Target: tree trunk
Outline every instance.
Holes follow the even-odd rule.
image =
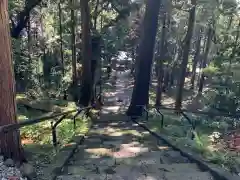
[[[3,103],[0,103],[0,126],[9,124],[13,124],[17,123],[16,113],[15,90],[15,85],[13,71],[13,66],[11,54],[11,46],[9,30],[8,6],[8,0],[1,0],[0,3],[0,42],[1,51],[0,54],[0,93],[0,101]],[[17,131],[9,132],[6,134],[0,134],[0,145],[1,153],[7,158],[12,158],[17,161],[21,161],[25,160],[23,150],[21,143],[19,130],[15,130]]]
[[[190,9],[189,16],[188,28],[187,33],[185,39],[185,44],[183,52],[183,58],[181,66],[180,74],[179,85],[176,98],[175,108],[179,110],[180,108],[181,110],[182,103],[182,99],[184,86],[186,73],[187,65],[188,64],[189,50],[191,45],[191,41],[193,33],[195,21],[196,2],[196,1],[197,0],[191,0],[192,8]]]
[[[131,66],[131,73],[133,76],[135,69],[135,65],[134,67],[135,63],[135,47],[133,46],[131,50],[131,59],[132,57]]]
[[[136,72],[137,72],[136,78],[133,90],[131,102],[127,112],[127,115],[132,116],[141,116],[142,114],[143,109],[137,105],[145,106],[143,105],[148,105],[149,97],[149,85],[150,81],[151,71],[153,56],[155,42],[157,29],[158,25],[158,17],[160,6],[161,1],[152,0],[148,0],[146,3],[146,8],[143,27],[143,31],[141,41],[139,45],[139,49],[138,54],[136,60],[138,67]]]
[[[41,40],[40,44],[42,52],[43,52],[42,61],[43,65],[43,69],[44,69],[44,65],[46,64],[44,64],[47,60],[46,46],[44,34],[43,13],[41,8],[40,11],[40,20],[41,36]],[[39,80],[40,84],[42,81],[41,76],[39,72],[40,72],[40,68],[38,66]],[[43,75],[44,75],[43,81],[44,80],[45,82],[45,77],[50,75],[46,74],[45,75],[45,70]],[[47,83],[50,84],[49,79],[48,79]],[[43,84],[45,84],[44,82]]]
[[[207,62],[208,58],[209,51],[211,46],[212,33],[212,29],[213,28],[209,27],[207,38],[206,47],[204,54],[202,66],[202,71],[204,71],[204,70],[206,67]],[[204,72],[203,72],[202,72],[199,83],[199,86],[198,93],[202,93],[203,90],[205,77]]]
[[[98,14],[99,0],[96,0],[96,4],[94,12],[94,27],[92,28],[97,29],[97,22]]]
[[[62,66],[62,73],[63,77],[65,75],[64,66],[64,61],[63,48],[63,44],[62,29],[62,15],[61,2],[58,3],[59,20],[59,27],[60,43],[60,55]]]
[[[199,56],[201,48],[201,29],[198,35],[198,38],[196,46],[196,50],[193,62],[192,69],[191,85],[191,89],[194,89],[195,80],[196,76],[196,71],[197,65],[199,61]]]
[[[173,87],[176,83],[175,84],[176,78],[176,73],[178,64],[178,60],[179,62],[182,58],[182,50],[181,43],[179,46],[177,43],[176,47],[177,45],[176,50],[177,48],[176,52],[173,62],[171,64],[171,68],[170,83],[170,87]]]
[[[27,30],[28,44],[28,51],[29,65],[30,66],[32,62],[32,57],[31,59],[32,51],[32,46],[31,42],[32,44],[31,35],[31,24],[30,15],[30,11],[29,14],[27,16],[27,21],[28,19],[27,24]],[[28,6],[29,2],[30,1],[26,1],[25,4],[25,6]]]
[[[167,15],[166,12],[163,12],[163,19],[162,32],[161,36],[160,53],[160,57],[157,62],[157,76],[158,82],[156,92],[156,100],[155,104],[156,106],[160,106],[161,105],[161,101],[163,89],[163,78],[164,74],[163,67],[163,63],[165,56],[165,51],[164,53],[165,48],[165,44],[166,28],[166,19]]]
[[[71,0],[71,29],[72,37],[71,35],[72,39],[72,83],[74,88],[76,87],[77,83],[77,76],[76,59],[76,35],[75,28],[76,24],[75,13],[75,0]]]
[[[88,106],[90,102],[92,95],[92,83],[91,62],[91,55],[92,57],[91,51],[91,47],[90,40],[91,42],[90,29],[90,18],[89,3],[88,5],[89,0],[82,0],[80,1],[81,11],[81,15],[82,35],[82,49],[83,65],[81,91],[80,101],[78,102],[84,106]]]
[[[91,44],[91,50],[92,54],[91,59],[91,65],[92,81],[92,89],[95,90],[95,85],[96,87],[97,81],[101,80],[99,78],[100,73],[98,73],[97,74],[97,69],[100,72],[101,70],[99,66],[102,63],[99,63],[101,51],[100,46],[100,42],[101,38],[102,37],[94,35],[96,36],[92,37]],[[95,92],[92,97],[92,101],[90,102],[94,103],[96,95],[97,95],[95,91],[93,92]]]
[[[232,60],[235,56],[238,45],[238,42],[240,33],[239,29],[240,31],[240,21],[239,21],[237,29],[237,34],[234,42],[234,46],[232,50],[232,52],[230,56],[229,68],[231,68],[232,62]]]

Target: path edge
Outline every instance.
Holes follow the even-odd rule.
[[[58,175],[60,175],[64,167],[72,157],[78,148],[79,145],[83,144],[83,143],[85,140],[87,135],[91,129],[93,125],[92,121],[91,124],[89,127],[88,131],[83,135],[77,135],[73,136],[72,141],[71,141],[68,143],[73,143],[73,145],[69,147],[66,148],[66,147],[61,148],[59,152],[57,154],[55,159],[61,161],[57,163],[54,163],[50,164],[51,169],[50,170],[49,179],[54,180],[56,180]]]
[[[160,133],[157,133],[152,131],[145,125],[141,123],[136,120],[131,119],[133,122],[137,124],[141,127],[147,131],[156,138],[163,141],[165,143],[171,147],[175,150],[180,152],[182,155],[186,157],[191,161],[197,164],[201,170],[209,171],[213,176],[215,178],[218,180],[240,180],[240,177],[236,175],[234,175],[224,169],[219,167],[214,164],[204,161],[204,159],[202,157],[195,153],[184,148],[181,148],[178,146],[171,140],[164,135]]]

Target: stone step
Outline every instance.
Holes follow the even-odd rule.
[[[106,122],[104,121],[108,122],[123,121],[127,121],[129,120],[127,116],[123,114],[119,114],[115,115],[111,114],[107,114],[101,113],[100,115],[100,119],[95,121],[98,122]]]
[[[179,163],[190,163],[190,162],[187,157],[182,156],[180,152],[172,150],[165,150],[167,151],[162,151],[161,156],[160,155],[162,163],[168,164]]]
[[[115,169],[114,171],[115,166],[114,165],[114,161],[110,162],[105,162],[93,164],[85,164],[81,166],[74,165],[66,167],[64,170],[64,174],[73,175],[79,175],[86,176],[90,174],[115,174]],[[100,164],[102,165],[99,165]]]
[[[162,173],[154,174],[153,173],[149,174],[137,173],[132,172],[128,174],[120,174],[122,175],[116,174],[97,174],[79,175],[63,175],[58,177],[57,180],[123,180],[127,179],[140,180],[144,180],[142,179],[149,180],[157,179],[160,180],[213,180],[212,176],[208,173],[204,172],[186,173],[170,173],[160,174]]]
[[[90,165],[90,166],[94,165],[95,167],[95,165],[100,166],[114,166],[116,162],[117,161],[113,158],[109,156],[102,157],[100,156],[95,156],[95,158],[91,157],[93,158],[83,159],[78,159],[72,162],[73,165],[76,166],[86,166]]]
[[[58,175],[57,180],[104,180],[106,179],[106,175],[94,174],[88,174],[87,176],[79,175],[65,175],[59,176]]]
[[[181,172],[166,172],[164,176],[165,176],[165,180],[213,180],[213,178],[210,173],[206,172],[187,172],[189,173]]]
[[[196,164],[192,163],[185,163],[163,164],[147,164],[143,162],[142,164],[144,172],[149,173],[156,173],[160,171],[167,172],[171,172],[176,173],[174,172],[188,173],[197,172],[201,172],[201,171]]]

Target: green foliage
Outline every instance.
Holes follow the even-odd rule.
[[[60,146],[70,141],[74,134],[83,134],[88,130],[90,121],[86,118],[84,117],[80,117],[76,118],[76,123],[77,121],[76,127],[78,128],[74,129],[73,126],[73,119],[72,121],[73,114],[63,120],[59,125],[56,130],[57,130],[57,138],[60,144]],[[52,122],[54,122],[58,119],[53,119],[48,121],[29,126],[28,126],[21,128],[21,135],[22,139],[25,139],[33,141],[34,143],[43,145],[44,144],[52,144],[51,123]],[[31,118],[36,117],[35,111],[32,112],[28,110],[27,113],[25,110],[25,115],[21,114],[18,117],[19,121],[26,120]],[[40,114],[39,111],[38,114]]]
[[[204,69],[203,70],[203,71],[206,76],[210,76],[211,77],[215,75],[220,73],[220,69],[218,67],[211,65],[210,65]]]
[[[240,94],[240,84],[236,82],[235,83],[232,75],[220,73],[219,75],[215,76],[212,88],[213,89],[209,90],[206,94],[208,101],[207,103],[210,109],[209,108],[210,111],[214,110],[218,110],[223,111],[229,113],[234,113],[238,112],[239,105],[240,99],[238,98]]]
[[[178,146],[182,147],[189,148],[194,152],[198,153],[203,156],[203,158],[210,162],[217,164],[223,167],[231,170],[235,167],[239,165],[239,162],[235,159],[237,159],[237,154],[232,152],[225,148],[225,145],[220,143],[222,143],[222,137],[220,132],[225,132],[224,128],[231,126],[231,124],[227,124],[228,121],[224,120],[220,121],[219,119],[207,119],[201,116],[197,118],[203,122],[198,124],[196,131],[194,131],[194,138],[195,139],[191,140],[191,136],[188,136],[188,132],[190,132],[190,127],[183,121],[182,121],[180,116],[174,115],[171,112],[162,110],[165,118],[164,124],[164,128],[161,130],[161,122],[159,117],[153,114],[153,118],[149,119],[147,124],[150,129],[159,133],[164,134],[174,143]],[[215,147],[216,144],[220,144],[219,145]]]

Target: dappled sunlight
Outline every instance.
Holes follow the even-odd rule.
[[[21,142],[23,145],[33,144],[35,142],[31,139],[22,139]]]
[[[26,95],[24,94],[17,94],[16,96],[16,100],[25,99],[26,97]]]
[[[105,92],[104,95],[105,97],[116,96],[117,92]]]
[[[174,167],[168,167],[162,162],[167,162],[168,159],[174,162],[186,162],[185,158],[181,158],[181,155],[170,148],[163,144],[156,144],[155,140],[151,136],[148,131],[144,130],[137,125],[131,122],[119,121],[118,122],[100,123],[94,125],[84,144],[80,146],[79,152],[72,158],[71,162],[66,169],[66,173],[71,173],[78,174],[83,177],[95,177],[96,174],[99,179],[106,177],[114,179],[139,179],[145,180],[147,179],[152,180],[163,179],[167,174],[165,168],[168,168],[171,173],[175,171]]]
[[[112,154],[112,153],[111,149],[103,148],[92,148],[88,149],[85,149],[86,152],[92,154],[102,156],[111,156]]]

